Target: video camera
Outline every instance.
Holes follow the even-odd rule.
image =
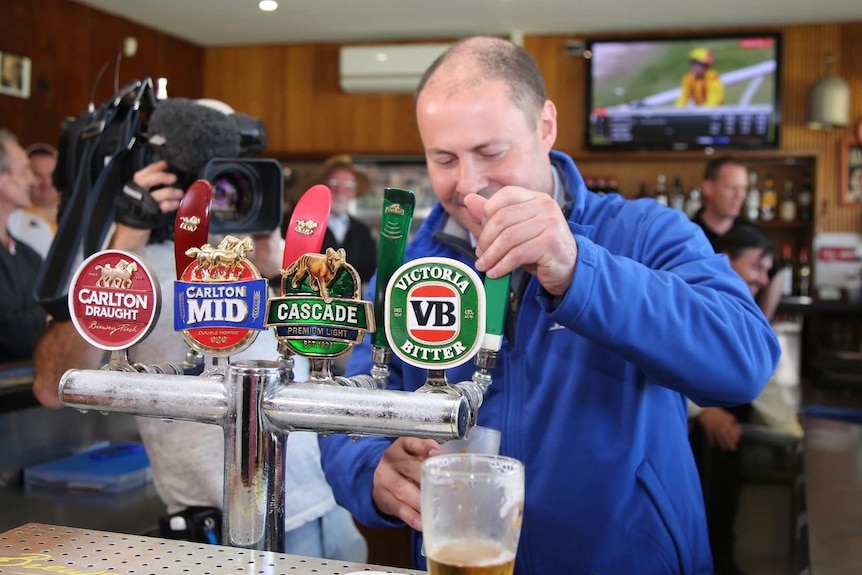
[[[215,186],[210,232],[222,234],[264,234],[280,228],[283,209],[284,179],[281,164],[273,159],[252,158],[266,148],[266,128],[259,119],[236,113],[224,103],[208,100],[197,101],[180,98],[157,100],[151,78],[131,81],[100,106],[91,105],[89,110],[63,122],[58,147],[58,160],[54,175],[55,187],[62,192],[57,233],[37,279],[36,300],[56,318],[67,316],[65,298],[73,269],[84,258],[104,248],[113,222],[119,222],[139,228],[153,230],[151,240],[172,238],[175,214],[162,214],[149,192],[134,185],[134,173],[157,160],[165,159],[178,180],[173,186],[185,190],[197,179],[206,179]]]

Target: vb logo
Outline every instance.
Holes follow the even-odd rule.
[[[387,286],[385,322],[387,340],[395,353],[404,361],[416,367],[431,369],[442,369],[458,366],[472,358],[484,336],[485,300],[484,288],[477,274],[468,266],[458,261],[442,258],[422,258],[405,264],[395,271]]]
[[[417,341],[435,344],[447,343],[457,335],[459,327],[460,307],[460,297],[456,290],[444,284],[429,283],[420,285],[409,291],[407,298],[408,304],[408,329],[410,333]]]

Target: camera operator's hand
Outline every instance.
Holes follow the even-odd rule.
[[[280,230],[277,229],[269,234],[261,235],[254,235],[253,238],[255,249],[248,255],[260,272],[263,277],[268,278],[279,276],[281,267],[284,248],[284,243],[280,235]]]
[[[184,193],[181,189],[171,187],[176,181],[176,175],[166,171],[168,167],[167,161],[158,161],[148,165],[135,173],[132,181],[125,187],[131,190],[141,191],[142,197],[141,202],[142,206],[150,206],[145,210],[157,213],[169,213],[177,210]],[[112,248],[138,252],[142,250],[149,239],[151,230],[149,226],[141,227],[133,217],[127,213],[117,215],[117,228],[111,243]],[[152,190],[155,186],[159,189]]]

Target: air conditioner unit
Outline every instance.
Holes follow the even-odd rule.
[[[405,44],[403,45],[386,45],[343,47],[340,52],[340,86],[345,92],[358,93],[393,93],[414,92],[423,73],[437,57],[451,46],[447,44]]]

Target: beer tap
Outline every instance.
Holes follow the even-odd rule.
[[[372,336],[372,359],[374,363],[371,374],[376,386],[384,390],[388,384],[389,370],[392,354],[382,327],[385,322],[386,305],[385,307],[387,285],[394,272],[402,265],[404,257],[415,207],[415,197],[412,191],[398,188],[384,188],[384,200],[379,238],[374,306],[375,324],[379,327]]]
[[[183,196],[176,214],[174,240],[176,278],[180,280],[185,270],[196,259],[185,253],[192,248],[199,247],[207,243],[211,215],[212,187],[206,180],[198,180],[191,185]],[[199,351],[190,346],[186,354],[183,364],[184,372],[189,375],[197,374],[203,369],[204,357]]]
[[[161,306],[161,292],[154,273],[144,261],[134,254],[121,250],[108,250],[92,254],[81,264],[72,279],[68,299],[71,320],[79,334],[94,347],[111,352],[109,360],[100,370],[107,372],[156,373],[182,373],[182,368],[170,364],[161,364],[149,366],[130,361],[128,353],[129,348],[146,338],[155,326]]]
[[[460,382],[454,386],[466,397],[471,408],[471,427],[476,424],[479,408],[483,402],[484,396],[492,382],[490,371],[496,364],[497,352],[501,349],[511,278],[511,274],[507,274],[495,279],[485,277],[484,284],[486,299],[486,329],[482,345],[476,355],[474,360],[477,368],[470,381]]]
[[[326,227],[331,203],[330,189],[323,185],[315,185],[305,193],[295,209],[285,240],[284,267],[281,272],[281,296],[268,301],[267,325],[274,328],[280,343],[280,352],[294,353],[307,357],[310,363],[310,383],[376,389],[377,385],[372,375],[360,375],[349,378],[332,376],[331,360],[349,352],[354,345],[360,342],[365,332],[374,331],[374,317],[371,304],[358,299],[361,295],[361,281],[355,269],[347,262],[345,250],[328,248],[325,254],[319,253]]]
[[[226,364],[223,376],[207,377],[127,371],[68,370],[61,379],[58,393],[63,404],[77,409],[127,413],[163,419],[183,419],[222,426],[225,439],[225,469],[222,544],[252,549],[283,551],[285,438],[292,431],[431,438],[440,441],[465,438],[472,413],[463,395],[430,394],[380,389],[371,374],[339,379],[328,377],[328,358],[345,353],[376,327],[370,302],[360,301],[360,279],[341,251],[311,252],[287,256],[290,261],[282,272],[282,297],[268,299],[265,314],[258,314],[261,295],[266,298],[266,281],[255,277],[241,241],[234,237],[237,257],[217,260],[208,257],[220,248],[205,245],[182,252],[195,260],[186,264],[175,289],[175,325],[190,344],[205,356],[223,357],[245,344],[265,325],[275,328],[285,358],[298,353],[311,359],[316,376],[305,382],[294,381],[290,361],[243,360]],[[105,260],[92,259],[78,273],[86,279],[70,298],[70,305],[94,306],[79,313],[78,329],[91,331],[94,340],[130,333],[143,338],[146,322],[158,318],[158,298],[146,295],[140,287],[148,277],[154,293],[158,286],[142,263],[121,252],[103,252]],[[459,271],[459,263],[444,259],[426,272],[451,288],[450,296],[467,298],[457,308],[466,321],[476,317],[484,327],[484,293],[473,270]],[[483,330],[472,329],[473,344],[443,342],[448,349],[430,353],[466,361],[478,347]],[[456,316],[453,308],[418,305],[420,320],[439,315],[446,319]],[[323,216],[306,217],[300,212],[291,226],[319,229]],[[407,288],[421,271],[390,279],[387,296],[395,283]],[[120,349],[131,344],[107,341]],[[406,308],[403,300],[398,311],[399,318]],[[298,251],[295,239],[285,241]],[[90,320],[111,317],[111,323]]]
[[[396,354],[406,363],[429,371],[426,380],[417,393],[435,393],[466,397],[470,410],[469,427],[475,425],[484,396],[492,381],[490,371],[494,366],[501,345],[510,278],[509,274],[496,279],[486,277],[483,284],[471,268],[457,261],[440,258],[425,258],[404,264],[394,273],[387,286],[386,301],[386,335]],[[448,382],[445,369],[459,366],[475,355],[477,369],[471,379],[453,385]]]

